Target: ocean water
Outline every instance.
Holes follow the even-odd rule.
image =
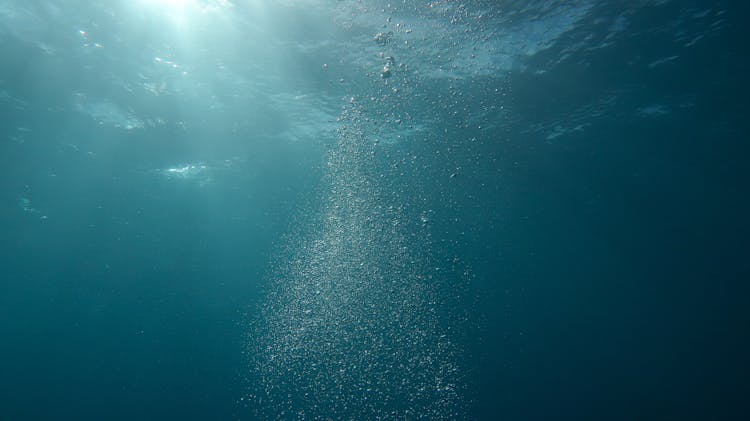
[[[750,249],[748,182],[748,51],[745,2],[683,0],[529,0],[136,0],[66,1],[0,1],[0,419],[523,420],[747,419]]]

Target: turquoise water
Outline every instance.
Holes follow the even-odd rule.
[[[0,419],[332,419],[336,420],[741,419],[747,385],[748,202],[746,182],[748,53],[741,19],[748,7],[731,1],[463,1],[247,0],[5,1],[0,6]]]

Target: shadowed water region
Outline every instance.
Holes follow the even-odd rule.
[[[521,420],[743,419],[748,381],[748,244],[747,145],[748,47],[742,18],[750,12],[744,3],[725,0],[429,0],[24,0],[0,1],[0,419]]]

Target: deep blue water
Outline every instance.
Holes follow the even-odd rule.
[[[747,186],[749,63],[744,18],[750,11],[743,2],[674,0],[604,1],[453,1],[255,0],[19,1],[0,2],[0,419],[476,419],[480,420],[747,419],[750,251]]]

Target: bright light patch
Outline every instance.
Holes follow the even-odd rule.
[[[232,3],[228,0],[141,0],[142,3],[148,6],[159,8],[168,13],[204,12],[211,11],[217,11],[223,8],[227,8],[232,6]]]
[[[199,5],[196,0],[139,0],[140,8],[148,11],[155,16],[159,16],[178,28],[182,27],[186,27],[191,18],[199,9]]]
[[[174,27],[179,30],[187,30],[199,19],[203,19],[209,14],[213,14],[220,17],[225,11],[233,6],[231,0],[138,0],[137,5],[142,10],[146,10],[156,16],[162,17]]]
[[[192,5],[195,6],[195,1],[191,0],[147,0],[147,3],[149,3],[169,9],[176,10],[180,10]]]

